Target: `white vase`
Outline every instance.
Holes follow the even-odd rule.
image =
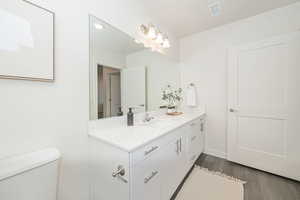
[[[167,109],[167,114],[170,114],[175,112],[175,107],[173,106],[168,106]]]

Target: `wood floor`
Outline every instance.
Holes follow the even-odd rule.
[[[251,168],[244,166],[219,158],[208,155],[202,154],[196,162],[196,164],[202,167],[207,168],[213,171],[218,171],[230,176],[238,178],[247,182],[244,186],[244,200],[300,200],[300,182],[295,181],[278,176]],[[181,185],[177,191],[171,199],[175,199],[176,196],[181,187]],[[197,200],[201,200],[200,196]]]

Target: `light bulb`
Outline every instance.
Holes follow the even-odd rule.
[[[170,43],[168,39],[166,38],[163,43],[162,46],[164,48],[170,48]]]
[[[98,23],[95,23],[94,26],[96,29],[100,30],[104,28],[104,26]]]
[[[135,39],[134,42],[138,44],[142,43],[141,42],[139,39]]]
[[[162,44],[164,42],[163,37],[164,36],[160,33],[158,33],[156,38],[156,42],[159,44]]]
[[[156,37],[156,31],[153,25],[151,25],[148,27],[148,31],[147,36],[151,39],[157,38]]]
[[[146,26],[142,24],[141,26],[140,24],[139,30],[141,33],[145,35],[147,32],[147,27]]]

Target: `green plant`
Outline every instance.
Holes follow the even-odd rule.
[[[172,107],[177,106],[180,101],[181,103],[182,97],[182,88],[176,89],[178,90],[173,89],[171,85],[167,85],[167,86],[162,92],[162,100],[165,101],[168,107]]]

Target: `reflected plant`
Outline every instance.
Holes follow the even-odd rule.
[[[182,100],[182,88],[176,89],[178,90],[172,89],[174,88],[170,85],[166,85],[168,86],[162,91],[162,100],[166,102],[168,108],[169,107],[176,107]]]

